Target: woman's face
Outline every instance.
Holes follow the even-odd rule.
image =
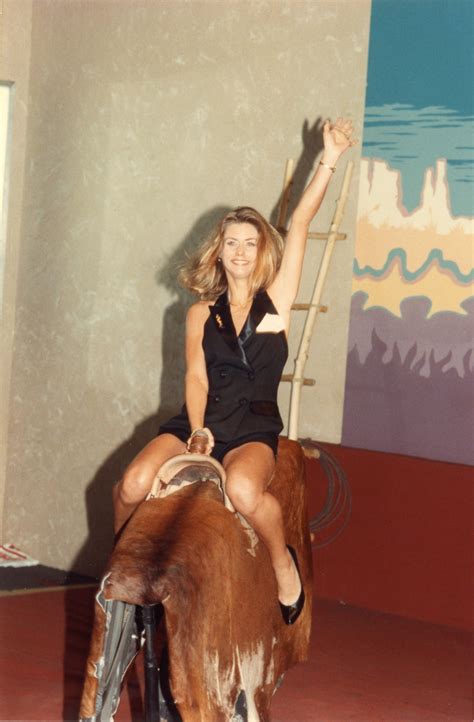
[[[226,273],[237,279],[246,278],[250,278],[255,268],[258,250],[259,233],[255,226],[249,223],[232,223],[228,224],[225,230],[220,255],[221,260]]]

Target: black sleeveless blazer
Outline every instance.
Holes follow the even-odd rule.
[[[241,332],[238,337],[233,322],[226,292],[219,297],[214,305],[209,307],[210,315],[205,323],[202,343],[205,356],[209,386],[209,390],[204,423],[213,433],[216,440],[227,442],[245,434],[262,431],[280,434],[283,425],[277,404],[277,391],[283,368],[288,356],[288,349],[285,332],[260,332],[257,328],[267,314],[277,315],[277,311],[265,290],[256,295]],[[180,413],[160,427],[160,432],[173,430],[190,431],[185,405]]]

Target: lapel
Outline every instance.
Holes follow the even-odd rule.
[[[271,301],[265,290],[257,292],[245,323],[238,337],[237,336],[231,313],[226,291],[218,297],[215,304],[209,307],[213,321],[218,332],[228,346],[241,360],[246,367],[252,368],[247,358],[244,347],[253,334],[266,313],[276,313]]]
[[[214,305],[209,307],[212,318],[216,328],[221,337],[233,352],[238,355],[245,366],[250,367],[249,363],[242,345],[241,339],[237,337],[235,327],[233,322],[227,297],[226,290],[216,301]]]

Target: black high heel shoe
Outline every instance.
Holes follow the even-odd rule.
[[[305,600],[305,596],[302,582],[297,558],[295,550],[291,546],[287,545],[287,547],[293,559],[300,579],[301,587],[301,591],[297,600],[292,605],[286,605],[279,601],[280,608],[284,622],[288,625],[294,624],[302,612]]]

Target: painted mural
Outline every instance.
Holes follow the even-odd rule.
[[[464,0],[373,0],[367,93],[362,160],[342,444],[462,463],[474,463],[474,334],[473,257],[474,139],[472,77],[472,25],[474,4]]]

